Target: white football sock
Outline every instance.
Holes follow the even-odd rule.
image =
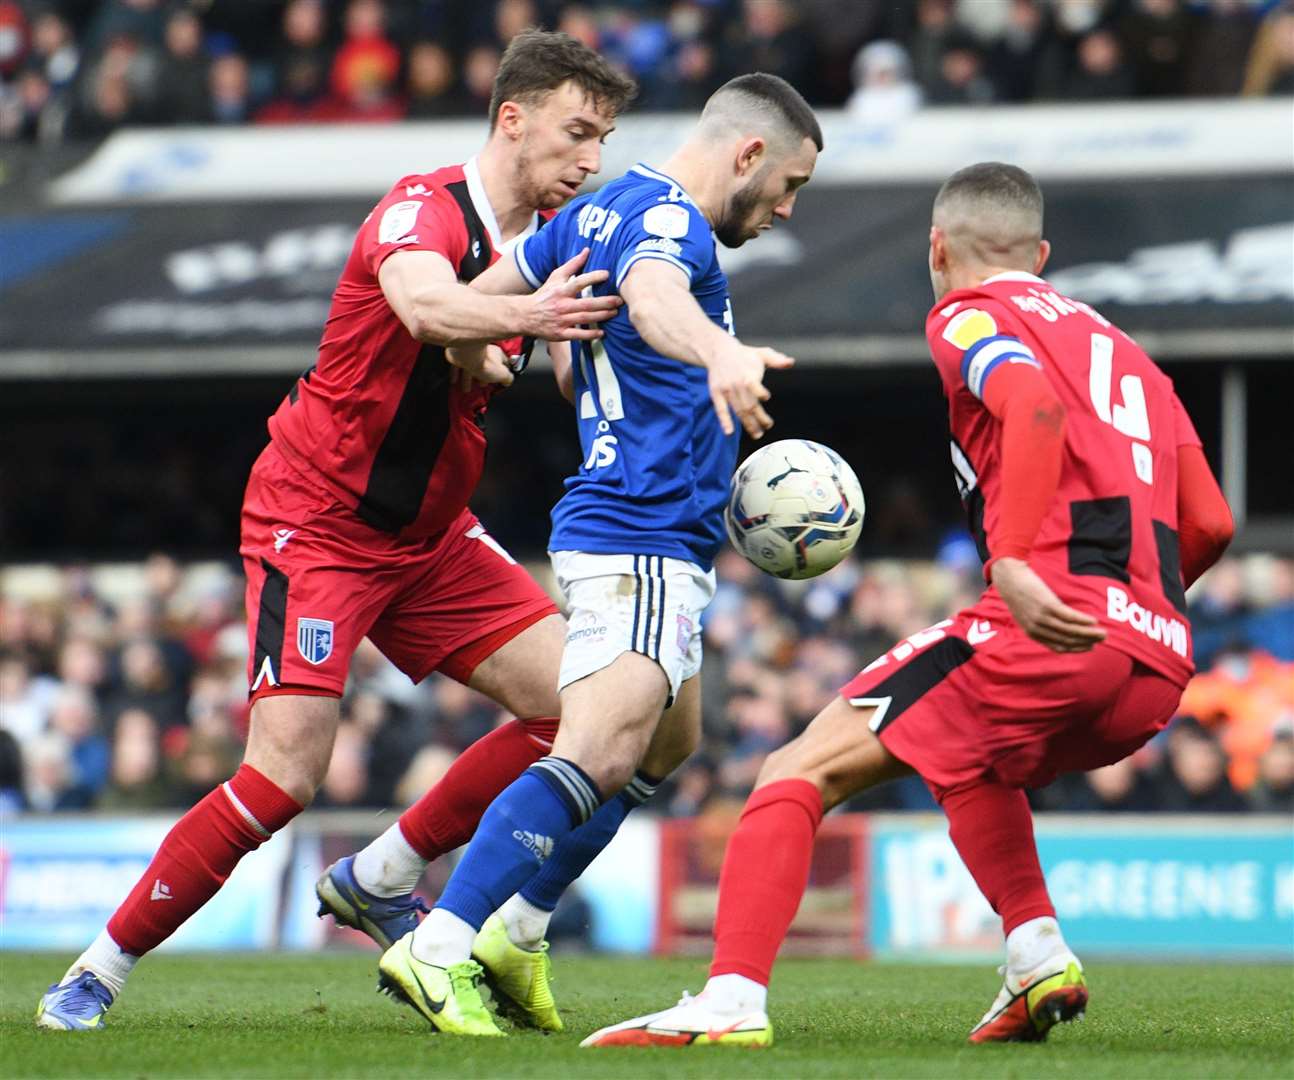
[[[68,983],[84,970],[91,970],[115,998],[120,993],[126,979],[140,958],[122,951],[105,928],[67,971],[61,983]]]
[[[536,952],[545,938],[552,913],[538,907],[526,900],[518,892],[502,905],[498,912],[504,921],[508,936],[511,942],[521,948]]]
[[[440,967],[447,967],[470,959],[472,947],[478,931],[463,919],[442,908],[434,908],[414,932],[411,950],[416,959]]]
[[[1029,973],[1050,958],[1069,951],[1061,933],[1057,920],[1053,917],[1039,917],[1021,924],[1012,930],[1006,939],[1008,974],[1021,975]]]
[[[767,996],[767,987],[749,978],[736,974],[721,974],[709,978],[702,993],[711,1007],[717,1012],[728,1014],[759,1012],[766,1012]]]
[[[388,898],[410,894],[415,889],[428,863],[410,846],[396,821],[356,855],[353,865],[354,876],[361,888],[379,898]]]

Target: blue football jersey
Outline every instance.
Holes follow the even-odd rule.
[[[624,308],[602,325],[606,335],[598,341],[573,343],[574,388],[583,463],[554,509],[550,550],[573,550],[596,553],[658,555],[688,560],[708,570],[724,538],[722,515],[740,435],[725,436],[713,411],[706,369],[659,355],[642,340]],[[587,246],[592,250],[582,272],[605,268],[611,275],[595,292],[615,293],[632,265],[642,259],[664,259],[687,274],[693,296],[714,323],[734,333],[727,279],[718,261],[714,235],[706,219],[676,182],[640,164],[596,192],[577,198],[544,228],[513,249],[519,270],[535,288],[557,267]]]

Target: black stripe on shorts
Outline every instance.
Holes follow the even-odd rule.
[[[288,581],[287,575],[262,558],[261,564],[266,576],[261,589],[256,628],[253,679],[258,679],[267,658],[274,682],[282,681],[281,661],[285,634]]]
[[[954,637],[947,637],[905,663],[887,678],[867,692],[865,700],[883,709],[880,724],[874,729],[878,734],[891,724],[894,720],[955,670],[974,656],[974,649],[967,641]],[[863,698],[850,698],[852,704],[862,703]]]

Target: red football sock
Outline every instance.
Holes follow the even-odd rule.
[[[244,854],[254,850],[304,808],[254,768],[243,763],[231,779],[214,790],[193,807],[169,831],[145,873],[107,924],[108,933],[124,952],[141,957],[166,939],[217,892]]]
[[[401,832],[411,847],[430,862],[470,840],[484,812],[497,796],[531,765],[549,752],[558,727],[558,718],[546,717],[511,721],[477,740],[458,757],[440,781],[402,815],[399,822]]]
[[[1047,892],[1035,845],[1031,812],[1024,791],[994,783],[983,783],[944,794],[940,801],[949,821],[951,838],[963,861],[983,894],[1003,921],[1004,934],[1008,934],[1017,926],[1031,919],[1056,915]]]
[[[776,954],[797,911],[808,882],[815,833],[823,815],[822,797],[816,787],[804,779],[780,780],[756,790],[745,805],[738,827],[728,843],[721,874],[715,929],[716,948],[709,975],[738,974],[767,986]]]

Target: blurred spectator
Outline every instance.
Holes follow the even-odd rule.
[[[68,686],[60,690],[54,701],[49,720],[50,732],[63,740],[68,766],[65,785],[59,796],[59,809],[79,809],[89,807],[107,782],[111,757],[110,745],[100,732],[98,711],[92,696],[84,688]]]
[[[22,752],[27,809],[38,812],[53,812],[62,810],[83,808],[83,804],[68,795],[74,784],[69,745],[65,737],[53,732],[45,732],[24,745]]]
[[[324,118],[337,121],[394,120],[403,115],[404,105],[397,92],[401,59],[399,50],[385,35],[386,9],[381,0],[351,0],[345,11],[345,38],[334,59],[330,79],[332,100]]]
[[[117,37],[125,37],[145,47],[156,47],[161,45],[164,35],[165,18],[166,12],[161,0],[103,0],[98,6],[97,14],[91,19],[87,34],[87,44],[91,51],[99,50],[110,40]]]
[[[463,62],[462,81],[465,94],[466,110],[473,115],[484,115],[488,109],[492,93],[494,80],[498,70],[501,56],[499,50],[491,45],[479,45],[472,48],[467,54]]]
[[[1067,799],[1066,808],[1070,810],[1112,812],[1144,812],[1156,809],[1157,800],[1154,782],[1138,767],[1135,757],[1129,757],[1111,765],[1083,774],[1077,788]]]
[[[1014,103],[1027,101],[1035,97],[1039,89],[1040,69],[1047,62],[1054,62],[1054,48],[1048,16],[1040,0],[1011,0],[1002,33],[990,47],[987,58],[989,75],[994,83],[996,98],[1001,101]]]
[[[98,802],[100,809],[125,812],[142,811],[171,805],[172,793],[163,776],[161,752],[158,725],[149,713],[141,709],[128,709],[118,716],[112,752],[110,779]]]
[[[496,39],[501,48],[505,48],[517,34],[528,28],[539,26],[541,21],[534,0],[498,0],[495,10],[494,27]]]
[[[749,71],[760,71],[778,75],[799,88],[811,98],[817,97],[813,39],[800,24],[796,8],[786,0],[742,0],[742,24],[730,32],[726,41],[723,64],[726,79]]]
[[[1258,761],[1258,781],[1248,794],[1255,811],[1289,815],[1294,813],[1294,729],[1286,727],[1277,733]]]
[[[8,730],[0,726],[0,822],[26,808],[26,799],[24,793],[24,782],[22,753],[18,742]]]
[[[872,42],[861,49],[855,59],[853,71],[856,89],[849,99],[847,107],[850,117],[864,124],[890,124],[901,121],[921,106],[921,91],[912,79],[908,57],[901,45],[893,41],[881,40]]]
[[[1250,52],[1244,76],[1243,93],[1250,96],[1270,96],[1294,94],[1294,6],[1287,2],[1268,16],[1260,27]]]
[[[169,15],[165,30],[165,50],[162,58],[160,81],[165,90],[159,109],[159,119],[169,124],[195,124],[209,120],[208,97],[208,64],[203,51],[203,29],[198,16],[191,9],[177,8]]]
[[[1177,720],[1169,731],[1157,802],[1160,809],[1181,812],[1242,812],[1250,809],[1242,796],[1234,789],[1227,776],[1225,753],[1216,738],[1192,717],[1182,717]]]
[[[291,0],[284,8],[282,19],[282,41],[275,55],[276,86],[274,98],[257,112],[255,119],[259,123],[282,123],[305,122],[315,119],[315,111],[328,94],[328,77],[333,59],[326,43],[327,15],[323,0]]]
[[[208,72],[209,94],[209,116],[216,124],[238,124],[246,122],[250,115],[250,80],[248,63],[243,56],[234,51],[216,57],[211,61]]]
[[[462,112],[464,103],[456,90],[456,76],[453,59],[448,50],[435,41],[422,41],[415,44],[410,51],[407,67],[408,116],[412,119],[434,118]]]
[[[1187,88],[1191,94],[1211,96],[1234,96],[1242,90],[1246,62],[1258,25],[1252,7],[1243,0],[1210,0],[1207,17],[1200,21],[1186,74]]]
[[[908,47],[914,80],[927,96],[940,81],[942,62],[946,45],[957,33],[953,0],[917,0],[915,7],[915,26]]]
[[[10,79],[18,73],[24,61],[28,47],[28,24],[22,5],[13,0],[0,0],[0,79]]]
[[[32,680],[28,662],[18,653],[0,654],[0,728],[8,732],[21,744],[29,743],[44,731],[47,719],[47,697]]]
[[[1241,790],[1249,788],[1256,778],[1258,759],[1266,749],[1278,725],[1294,725],[1294,664],[1280,661],[1242,641],[1236,641],[1217,655],[1212,669],[1197,675],[1183,693],[1181,710],[1197,717],[1216,731],[1230,759],[1229,773],[1232,783]]]
[[[1125,98],[1131,96],[1134,87],[1133,73],[1124,60],[1123,49],[1117,36],[1109,30],[1099,29],[1086,34],[1077,46],[1076,68],[1065,81],[1063,97],[1067,100],[1084,101]]]
[[[129,708],[141,708],[152,714],[164,728],[185,725],[188,721],[186,706],[187,686],[166,666],[161,649],[156,641],[150,638],[139,638],[130,641],[122,648],[119,660],[120,676],[117,688],[110,696],[107,705],[110,715],[115,715]]]
[[[1119,22],[1118,27],[1133,73],[1135,91],[1144,97],[1182,96],[1186,88],[1186,64],[1191,48],[1195,21],[1180,0],[1135,0],[1131,11]]]
[[[975,42],[967,36],[951,36],[945,41],[940,60],[938,74],[928,88],[928,102],[933,105],[983,105],[992,102],[994,93],[992,84],[983,71],[983,56]]]

